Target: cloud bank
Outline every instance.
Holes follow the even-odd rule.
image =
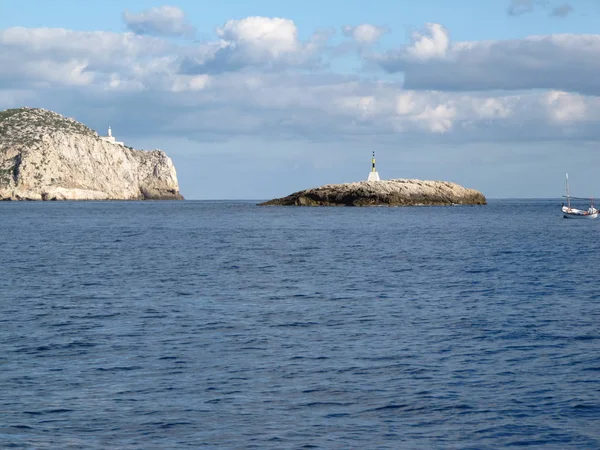
[[[565,34],[542,36],[533,36],[518,40],[451,42],[448,31],[438,24],[426,24],[424,31],[413,34],[411,43],[407,46],[370,57],[389,73],[403,72],[405,79],[405,87],[412,89],[426,89],[452,91],[476,91],[550,89],[570,91],[593,95],[600,95],[600,79],[594,75],[600,70],[600,35],[585,35]]]
[[[169,39],[188,35],[194,30],[181,10],[171,7],[161,7],[135,14],[123,13],[129,32],[82,31],[54,28],[8,28],[0,31],[0,107],[23,105],[50,107],[71,113],[78,111],[91,123],[121,122],[132,134],[185,136],[196,140],[223,139],[248,135],[282,139],[349,140],[438,140],[449,142],[549,139],[595,139],[599,138],[600,35],[546,35],[514,40],[453,42],[449,31],[442,24],[430,23],[414,34],[407,45],[376,53],[371,48],[390,29],[370,24],[342,27],[342,34],[363,48],[361,61],[374,72],[348,74],[333,69],[337,61],[330,34],[315,30],[303,41],[294,20],[277,17],[250,17],[229,20],[215,28],[213,38],[202,42]],[[529,2],[520,2],[523,9]]]

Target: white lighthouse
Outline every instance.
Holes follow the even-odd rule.
[[[108,135],[106,136],[101,136],[100,138],[105,141],[115,144],[119,145],[124,146],[124,142],[116,141],[114,136],[112,136],[112,131],[110,125],[108,128]]]
[[[380,178],[378,173],[376,170],[375,162],[376,162],[375,158],[375,154],[373,151],[372,162],[372,167],[370,173],[369,173],[367,181],[380,181]]]

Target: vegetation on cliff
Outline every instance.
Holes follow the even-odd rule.
[[[97,133],[81,123],[71,118],[68,118],[50,110],[39,108],[21,107],[23,108],[8,109],[0,112],[0,147],[5,147],[17,145],[22,146],[28,146],[37,142],[44,136],[58,131],[92,136],[97,134]]]

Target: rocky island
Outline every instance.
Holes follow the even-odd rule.
[[[109,137],[102,137],[82,123],[45,109],[25,107],[0,111],[0,200],[174,200],[183,199],[180,193],[175,168],[170,158],[161,150],[146,151],[134,149],[114,140],[109,131]]]
[[[274,199],[260,204],[262,206],[407,206],[424,205],[439,206],[456,204],[461,205],[483,205],[487,204],[486,198],[481,192],[463,187],[455,183],[440,181],[425,181],[414,179],[393,179],[382,181],[367,181],[339,184],[332,184],[293,193],[286,197]]]

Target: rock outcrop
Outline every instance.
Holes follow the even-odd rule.
[[[33,108],[21,108],[0,111],[0,200],[118,200],[183,199],[180,193],[175,168],[170,158],[161,150],[143,151],[102,140],[95,131],[74,120],[48,110]]]
[[[262,206],[401,206],[430,205],[487,205],[486,197],[478,191],[465,188],[455,183],[439,181],[425,181],[413,179],[394,179],[382,181],[365,181],[350,183],[325,185],[317,188],[300,191],[285,197],[271,200],[260,204]]]

